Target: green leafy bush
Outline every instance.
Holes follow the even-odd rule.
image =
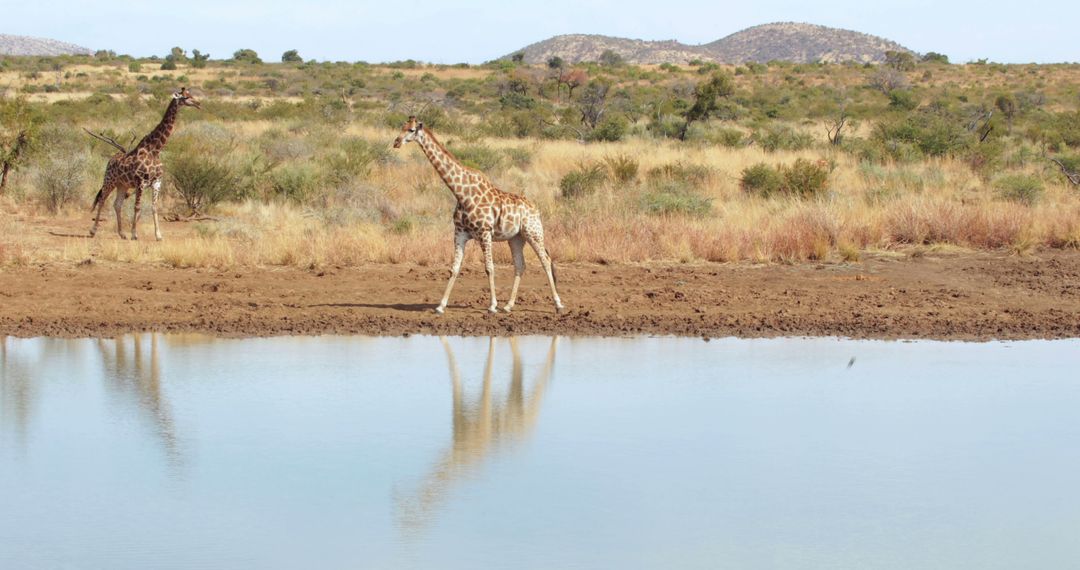
[[[783,150],[795,151],[810,148],[815,143],[812,135],[797,130],[787,125],[778,125],[774,124],[754,134],[754,138],[765,151],[772,152]]]
[[[564,198],[575,198],[585,196],[593,193],[607,181],[606,167],[602,164],[581,164],[577,170],[569,172],[560,179],[559,185],[561,193]]]
[[[312,196],[319,184],[318,175],[314,168],[308,164],[286,164],[272,171],[270,175],[270,184],[273,194],[282,199],[294,201],[303,204]]]
[[[694,188],[684,183],[670,180],[664,180],[653,185],[642,197],[642,209],[648,213],[655,215],[677,215],[703,217],[710,213],[712,199],[702,195]]]
[[[1038,202],[1044,190],[1043,183],[1036,177],[1024,174],[1008,174],[997,178],[994,182],[994,187],[999,191],[1001,198],[1030,206]]]
[[[758,163],[747,168],[742,171],[740,181],[740,185],[744,191],[766,197],[776,194],[782,191],[784,182],[783,177],[777,169],[765,163]]]
[[[452,151],[455,157],[465,166],[483,171],[493,171],[502,167],[505,159],[505,155],[497,150],[482,144],[455,146]]]
[[[712,175],[712,171],[707,166],[698,164],[689,164],[679,161],[674,163],[670,163],[650,169],[647,175],[648,179],[653,182],[666,181],[671,181],[696,187],[701,187],[709,180]]]
[[[80,194],[86,178],[88,159],[86,152],[70,149],[63,149],[54,153],[50,153],[37,172],[36,181],[41,200],[51,213],[57,213],[63,208],[75,200]]]

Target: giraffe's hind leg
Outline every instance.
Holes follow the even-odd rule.
[[[162,182],[158,178],[152,185],[152,212],[156,241],[162,241],[163,237],[160,229],[157,208],[157,204]]]
[[[135,188],[135,195],[131,233],[131,240],[138,240],[138,234],[137,227],[141,212],[141,200],[144,187],[140,185]]]
[[[96,234],[102,219],[103,208],[109,196],[115,188],[107,183],[102,185],[102,187],[95,199],[95,202],[91,209],[94,216],[93,223],[89,233],[90,237],[94,237]]]
[[[545,248],[543,229],[538,221],[526,227],[525,232],[525,239],[533,249],[537,255],[546,273],[549,283],[557,313],[561,313],[564,309],[564,307],[557,292],[553,264]]]
[[[481,236],[481,244],[483,251],[485,262],[485,270],[488,277],[491,301],[488,311],[490,313],[498,313],[496,291],[495,287],[492,233],[489,229]]]
[[[522,275],[523,275],[525,270],[524,249],[525,239],[520,233],[518,235],[510,239],[508,243],[512,253],[515,269],[515,274],[510,296],[508,301],[504,308],[504,312],[511,312],[515,304]]]

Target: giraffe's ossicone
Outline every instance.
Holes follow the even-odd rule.
[[[481,172],[463,166],[415,116],[410,116],[394,143],[394,148],[400,148],[404,143],[417,142],[439,175],[454,195],[458,204],[453,215],[455,231],[455,249],[450,278],[440,304],[434,310],[440,314],[445,311],[450,294],[460,270],[466,244],[471,238],[479,241],[483,250],[491,297],[490,312],[497,312],[492,242],[508,240],[515,266],[515,276],[509,300],[504,307],[504,311],[510,312],[515,304],[521,277],[525,270],[524,246],[527,242],[536,253],[546,273],[557,313],[564,309],[557,291],[553,264],[545,248],[544,235],[539,209],[524,197],[501,191]]]
[[[155,129],[143,138],[134,149],[117,153],[109,159],[102,186],[95,198],[91,210],[95,213],[90,235],[94,238],[101,220],[102,210],[109,195],[115,191],[114,209],[116,214],[117,232],[120,238],[126,239],[122,226],[122,210],[124,202],[133,189],[135,194],[135,201],[131,233],[133,239],[138,239],[137,226],[141,209],[142,191],[152,189],[152,210],[156,240],[162,240],[157,211],[157,204],[162,183],[163,171],[160,154],[172,132],[178,111],[181,106],[201,107],[185,86],[174,93],[162,119]]]

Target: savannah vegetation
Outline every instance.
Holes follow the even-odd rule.
[[[433,65],[409,60],[384,64],[305,61],[296,49],[274,57],[243,48],[221,59],[175,47],[165,57],[138,59],[107,52],[86,56],[0,58],[0,264],[97,259],[188,266],[277,265],[308,267],[385,262],[447,263],[451,252],[453,199],[417,148],[389,148],[406,116],[416,113],[464,164],[481,169],[504,190],[529,196],[542,210],[551,253],[559,261],[854,261],[867,253],[908,252],[936,248],[1015,251],[1080,247],[1080,65],[1002,65],[984,61],[956,65],[937,53],[920,58],[894,53],[883,65],[782,63],[722,66],[697,60],[686,65],[634,66],[612,55],[596,63],[572,65],[557,58],[531,67],[514,57],[482,65]],[[159,121],[172,91],[186,84],[201,98],[203,111],[184,109],[165,152],[165,210],[192,230],[162,243],[127,243],[104,231],[97,240],[72,240],[60,248],[43,248],[27,224],[61,223],[90,228],[89,207],[112,149],[82,132],[83,127],[123,142],[139,139]]]

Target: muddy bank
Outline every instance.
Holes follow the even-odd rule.
[[[447,269],[405,265],[373,265],[360,268],[191,270],[120,264],[51,265],[0,269],[0,335],[81,337],[108,336],[137,331],[200,332],[224,336],[348,334],[389,335],[416,334],[488,335],[533,334],[590,335],[660,334],[709,337],[840,336],[856,338],[1013,339],[1080,337],[1080,253],[1046,252],[1031,256],[992,254],[905,258],[876,257],[851,265],[654,264],[609,266],[582,264],[560,266],[560,292],[569,311],[556,316],[537,266],[531,267],[522,284],[522,295],[513,314],[486,315],[486,280],[482,269],[469,267],[460,278],[446,315],[432,314],[447,278]],[[512,268],[499,266],[497,278],[504,301],[512,278]]]

